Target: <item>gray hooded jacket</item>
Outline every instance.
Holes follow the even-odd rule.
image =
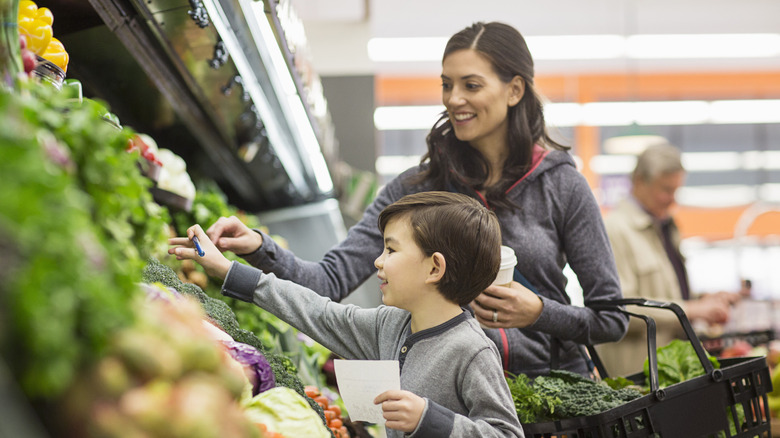
[[[518,259],[517,270],[535,287],[543,302],[543,313],[533,324],[523,329],[486,330],[486,334],[496,343],[501,354],[505,369],[515,374],[524,373],[530,376],[546,374],[551,367],[587,374],[590,368],[580,346],[619,341],[627,330],[627,316],[615,311],[595,311],[586,307],[590,301],[619,299],[621,292],[613,254],[605,230],[600,209],[586,181],[567,152],[549,150],[536,164],[534,168],[507,191],[509,199],[521,208],[514,211],[502,211],[497,213],[501,227],[503,244],[514,248]],[[368,208],[360,222],[350,229],[346,239],[332,248],[319,262],[304,261],[278,246],[268,235],[263,235],[264,243],[256,252],[242,256],[248,263],[262,270],[310,288],[336,301],[341,300],[376,271],[372,261],[383,252],[383,240],[377,226],[378,215],[384,208],[407,194],[435,189],[430,183],[413,185],[408,182],[410,177],[419,173],[422,168],[416,167],[406,171],[387,184]],[[583,289],[585,307],[573,306],[565,290],[567,279],[562,270],[568,262]],[[459,186],[456,190],[484,201],[473,189]]]

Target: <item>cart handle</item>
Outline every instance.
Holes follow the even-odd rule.
[[[650,371],[650,388],[659,398],[663,398],[664,392],[658,388],[658,378],[656,344],[656,325],[654,320],[650,317],[629,312],[620,306],[634,305],[644,307],[649,307],[669,310],[675,313],[688,339],[691,343],[706,374],[711,376],[716,381],[720,381],[722,377],[721,371],[714,368],[682,308],[676,303],[659,301],[642,298],[624,298],[613,300],[598,300],[587,303],[587,307],[596,310],[617,310],[625,314],[643,319],[648,327],[648,359]],[[606,369],[600,369],[599,371],[606,375]]]

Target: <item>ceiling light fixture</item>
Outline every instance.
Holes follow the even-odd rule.
[[[251,0],[238,0],[247,17],[253,17],[252,21],[247,19],[250,31],[260,52],[264,66],[269,73],[268,77],[274,89],[279,91],[278,102],[290,125],[286,133],[274,128],[268,121],[271,117],[282,118],[283,114],[278,114],[266,105],[260,105],[256,99],[252,101],[257,105],[275,151],[286,168],[300,169],[302,163],[312,171],[319,190],[326,193],[333,189],[333,183],[318,140],[282,52],[270,49],[276,42],[276,35],[267,18],[263,3]],[[242,58],[244,52],[239,45],[233,44],[229,51],[231,58],[235,61]],[[257,86],[258,80],[247,81],[243,83],[250,93],[256,89],[258,95],[263,91]],[[307,184],[300,175],[291,174],[291,179],[300,187],[306,188]],[[307,160],[301,161],[286,149],[298,146],[300,156]],[[238,70],[244,78],[255,77],[247,75],[251,72],[251,66]],[[288,140],[297,140],[290,144]],[[210,4],[206,1],[207,10]]]
[[[438,119],[440,115],[445,109],[443,105],[433,105],[429,106],[388,106],[376,108],[374,114],[374,121],[375,127],[379,130],[429,130]]]
[[[644,59],[739,58],[763,58],[780,56],[780,34],[765,33],[753,34],[642,34],[626,36],[613,34],[599,35],[574,35],[528,36],[525,39],[535,60],[617,59],[621,58]],[[440,61],[448,38],[438,37],[423,37],[421,38],[371,38],[367,45],[369,59],[375,62],[405,62]]]
[[[713,58],[730,58],[773,57],[780,56],[780,34],[664,34],[632,35],[626,38],[626,57],[638,59]]]
[[[753,171],[761,169],[768,170],[780,170],[780,151],[758,151],[730,152],[684,152],[681,157],[687,173],[714,172],[723,172],[743,170]],[[628,175],[634,168],[636,161],[636,154],[602,154],[593,156],[589,162],[590,168],[596,173],[602,175]]]
[[[559,127],[586,126],[622,126],[635,125],[652,126],[677,125],[780,123],[780,99],[761,99],[755,100],[682,101],[609,102],[573,103],[548,103],[545,107],[545,119],[549,125]],[[374,115],[374,122],[377,130],[429,130],[444,109],[442,105],[430,106],[389,106],[376,108]]]

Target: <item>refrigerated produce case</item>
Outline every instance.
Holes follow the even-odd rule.
[[[323,150],[333,150],[332,132],[321,127],[322,118],[307,107],[306,86],[296,76],[291,53],[282,35],[275,2],[221,1],[111,1],[39,0],[37,6],[50,8],[56,18],[56,34],[71,55],[67,77],[81,81],[85,97],[105,101],[121,124],[150,135],[162,147],[169,148],[186,159],[189,173],[196,179],[216,182],[229,198],[230,204],[252,213],[311,206],[312,217],[318,215],[320,205],[334,205],[333,188]],[[92,102],[71,106],[62,104],[63,96],[58,94],[56,106],[36,105],[35,99],[8,99],[8,114],[25,114],[19,120],[31,119],[48,130],[37,137],[38,145],[61,160],[51,174],[73,183],[74,199],[61,195],[53,207],[57,214],[40,214],[65,227],[71,224],[56,207],[80,199],[98,211],[79,223],[122,250],[101,252],[100,245],[88,239],[91,235],[77,228],[54,234],[81,239],[79,245],[63,245],[84,258],[91,253],[93,264],[66,275],[67,264],[46,263],[50,272],[59,270],[58,283],[85,289],[81,277],[102,278],[99,271],[116,265],[129,272],[140,268],[151,247],[166,246],[168,215],[149,201],[144,177],[135,174],[136,162],[124,153],[127,140],[115,124],[104,124],[105,119],[83,117],[97,114]],[[0,410],[18,420],[4,422],[0,434],[32,436],[38,432],[38,419],[33,417],[50,406],[30,406],[9,391]],[[51,306],[87,319],[91,307],[107,310],[89,289],[78,295],[78,305],[62,305],[50,288],[35,284],[38,278],[30,274],[27,284],[37,294],[0,293],[4,300],[48,294]],[[15,248],[17,235],[30,237],[22,225],[4,220],[0,245],[12,260],[0,274],[6,284],[12,284],[14,269],[28,261]],[[70,119],[93,122],[83,132],[74,121],[63,128],[74,144],[51,135],[60,118]],[[9,145],[30,133],[15,117],[6,118]],[[92,173],[81,181],[100,192],[96,198],[75,189],[76,171]],[[123,297],[131,292],[109,282],[107,287],[98,288],[108,297]],[[86,352],[97,343],[87,339],[83,345],[68,341],[56,343],[66,349]],[[331,220],[323,224],[331,236],[343,233],[343,224],[335,214]],[[54,390],[46,387],[47,394],[34,393],[24,394],[47,403]],[[32,184],[8,171],[0,173],[21,186]],[[13,313],[14,317],[1,320],[34,325],[34,321]],[[27,106],[43,111],[40,120],[19,109]],[[21,203],[36,206],[45,200],[27,196]],[[33,227],[35,236],[47,236],[50,227]],[[11,389],[3,373],[0,359],[0,388]],[[9,148],[5,151],[26,151],[33,157],[38,148]],[[124,278],[126,289],[136,289],[129,275]],[[56,330],[64,336],[85,334],[77,331]],[[118,318],[104,317],[95,320],[119,324]],[[69,372],[77,357],[58,369]],[[290,373],[291,386],[302,386],[297,377]],[[56,139],[67,143],[73,162]],[[33,159],[26,161],[49,166],[47,159]],[[70,380],[63,378],[58,383],[67,390]],[[17,307],[9,305],[0,307],[16,313]],[[3,195],[4,203],[20,199]],[[124,224],[127,215],[132,215],[133,224]],[[5,183],[5,188],[13,193],[15,185]],[[73,318],[54,318],[69,324]],[[108,330],[93,330],[96,334],[107,334]],[[112,136],[97,135],[108,130]],[[48,424],[48,412],[41,423]],[[50,333],[41,329],[41,338]],[[51,358],[61,358],[52,350]]]
[[[85,96],[104,100],[123,123],[152,136],[161,147],[169,148],[184,158],[194,179],[204,178],[217,182],[233,205],[252,213],[322,201],[333,197],[333,185],[327,165],[335,153],[336,143],[326,110],[313,111],[311,103],[323,101],[313,96],[319,79],[308,70],[304,79],[298,72],[295,65],[303,65],[291,46],[280,21],[278,0],[39,0],[38,5],[50,8],[56,17],[55,32],[71,56],[67,78],[81,80]],[[282,19],[291,15],[287,7]]]

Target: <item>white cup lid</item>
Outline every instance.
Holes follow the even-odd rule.
[[[501,269],[504,269],[515,266],[517,262],[515,251],[511,247],[501,245]]]

